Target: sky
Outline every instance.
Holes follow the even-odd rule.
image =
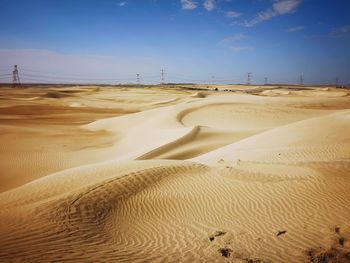
[[[123,1],[111,0],[0,0],[0,82],[11,81],[11,73],[13,65],[17,64],[22,82],[99,83],[135,83],[137,73],[142,83],[159,83],[164,68],[164,82],[225,83],[247,83],[247,73],[251,73],[251,82],[257,84],[264,83],[266,78],[269,83],[299,83],[301,74],[306,84],[335,84],[337,77],[340,84],[350,84],[350,0],[127,0]]]

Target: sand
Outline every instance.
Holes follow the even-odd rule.
[[[46,262],[244,262],[350,262],[350,91],[331,87],[244,86],[240,85],[164,87],[53,86],[15,89],[0,88],[0,262]]]

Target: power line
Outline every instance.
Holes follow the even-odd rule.
[[[125,78],[110,77],[112,78],[95,78],[87,77],[89,78],[79,77],[69,77],[72,76],[82,76],[84,75],[72,74],[67,74],[67,76],[63,76],[62,74],[57,74],[50,72],[45,72],[34,70],[26,69],[23,74],[23,71],[21,67],[22,72],[21,77],[27,80],[27,79],[45,82],[52,81],[56,81],[60,83],[64,82],[79,81],[89,81],[87,82],[94,81],[131,81],[135,79],[131,77]],[[189,75],[181,74],[171,74],[171,76],[176,76],[172,78],[180,81],[181,82],[202,82],[204,83],[208,81],[204,79],[196,79]],[[228,81],[233,82],[237,82],[239,78],[235,79],[230,79],[218,78],[214,77],[216,81],[211,81],[214,83],[217,81],[224,82]],[[161,82],[165,84],[165,72],[163,68],[161,71]],[[143,79],[148,79],[150,80],[155,78],[158,76],[151,75],[143,76]],[[38,72],[37,74],[27,73],[27,71]],[[5,77],[13,74],[4,74],[0,76]],[[137,77],[136,75],[136,81],[138,82]],[[46,75],[48,74],[55,74],[53,75]],[[141,74],[138,73],[140,77]]]
[[[21,68],[22,73],[23,72],[32,72],[41,74],[46,75],[51,75],[64,77],[69,76],[76,77],[80,77],[84,78],[87,77],[91,77],[91,74],[81,74],[63,73],[52,72],[46,71],[34,70],[25,68]],[[95,77],[98,78],[113,78],[113,77],[109,75],[109,76],[104,75],[104,76]],[[131,78],[135,74],[131,73],[129,74],[123,74]],[[27,73],[29,74],[31,73]]]
[[[8,72],[0,71],[0,80],[3,82],[12,82],[15,87],[22,82],[33,81],[37,81],[45,83],[90,83],[110,83],[114,82],[121,83],[135,83],[135,76],[136,78],[136,82],[139,86],[142,82],[157,83],[160,76],[160,83],[162,84],[166,83],[165,78],[167,78],[167,82],[182,83],[193,83],[213,84],[224,83],[229,84],[238,83],[245,84],[244,76],[230,76],[230,78],[220,77],[212,75],[210,78],[201,78],[198,72],[197,75],[186,74],[176,72],[172,73],[167,71],[165,76],[165,70],[161,68],[160,74],[155,72],[155,76],[151,73],[145,74],[139,73],[130,75],[128,74],[124,74],[116,76],[104,77],[100,76],[100,77],[89,75],[70,74],[47,72],[29,69],[23,69],[21,66],[19,75],[18,68],[16,74],[14,69]],[[324,80],[321,82],[331,85],[341,85],[341,80],[337,77],[332,79]],[[254,72],[254,78],[264,80],[264,84],[272,83],[268,78],[261,75],[257,76]],[[248,72],[246,76],[246,82],[249,86],[252,81],[252,73]],[[299,77],[299,81],[300,85],[304,85],[304,76],[302,73]],[[30,72],[38,72],[36,73],[28,73]],[[140,79],[142,74],[142,80]]]
[[[94,81],[99,80],[103,81],[104,80],[109,81],[107,80],[113,81],[124,80],[128,80],[130,81],[134,79],[132,78],[81,78],[65,77],[47,76],[46,75],[28,74],[21,74],[22,76],[29,77],[33,77],[47,79],[56,79],[61,80],[59,79],[68,80],[90,80]]]

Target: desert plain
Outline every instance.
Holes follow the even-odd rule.
[[[128,86],[37,86],[21,88],[0,87],[0,262],[250,262],[350,262],[350,90],[335,87],[218,85]]]

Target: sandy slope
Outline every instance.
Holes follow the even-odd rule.
[[[350,98],[346,90],[307,88],[249,87],[246,91],[241,87],[223,87],[219,89],[230,89],[235,92],[191,91],[177,88],[119,89],[79,87],[1,91],[1,155],[0,169],[3,191],[0,195],[0,261],[50,262],[63,261],[93,262],[98,261],[133,262],[350,262]]]

